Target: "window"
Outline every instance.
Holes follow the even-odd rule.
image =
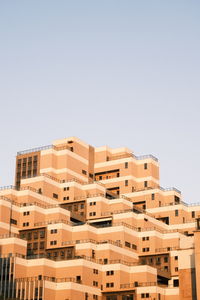
[[[63,197],[63,200],[69,200],[69,196],[65,197]]]
[[[98,282],[97,281],[93,281],[93,286],[99,287],[98,286]]]
[[[141,298],[149,298],[149,293],[142,293],[141,296]]]
[[[178,272],[178,267],[175,267],[175,272]]]
[[[142,237],[142,241],[146,241],[150,239],[149,238],[148,236],[146,237]]]
[[[174,259],[177,260],[178,260],[178,256],[175,256]]]
[[[175,216],[178,216],[179,214],[178,210],[175,210]]]
[[[30,232],[28,232],[27,236],[27,240],[31,240],[32,238],[32,233]]]
[[[89,216],[95,216],[96,214],[96,212],[91,212],[90,211]]]
[[[179,280],[178,279],[174,279],[173,281],[173,285],[174,287],[178,287],[179,285]]]
[[[149,250],[149,247],[145,247],[147,248],[142,248],[142,252],[149,252],[150,248]]]
[[[155,194],[153,194],[155,193],[151,194],[151,200],[155,200]]]
[[[69,187],[64,187],[64,191],[69,191]]]
[[[53,229],[49,232],[52,234],[56,234],[57,233],[57,229]]]
[[[106,283],[106,287],[110,288],[108,287],[114,287],[114,282],[109,282],[111,283]]]
[[[24,217],[25,216],[30,215],[30,212],[28,211],[24,211],[26,212],[23,212]]]
[[[79,283],[81,282],[81,276],[79,275],[77,276],[76,277],[76,282]]]
[[[29,226],[29,222],[24,222],[23,225],[23,227],[25,227]]]
[[[82,170],[82,174],[87,175],[87,171],[86,170]]]
[[[167,263],[168,261],[168,257],[164,257],[164,262]]]
[[[106,274],[107,276],[114,275],[114,271],[112,270],[108,271],[106,271]]]
[[[34,239],[38,239],[38,232],[35,232],[33,233]]]
[[[137,250],[137,246],[134,244],[132,244],[132,249]]]
[[[125,180],[125,186],[128,186],[128,180]]]
[[[144,187],[148,187],[148,181],[144,181]]]
[[[131,248],[131,243],[130,243],[126,241],[125,242],[125,247],[127,247]]]
[[[11,224],[17,225],[17,220],[11,218],[10,221]]]
[[[41,231],[40,232],[40,238],[44,238],[45,236],[45,231],[43,230]]]
[[[90,205],[91,206],[96,205],[96,202],[90,202],[89,206]]]
[[[195,211],[192,211],[192,218],[195,218]]]
[[[36,242],[34,243],[33,244],[33,250],[37,250],[38,248],[38,243]]]
[[[58,199],[58,194],[54,193],[53,194],[53,198]]]
[[[98,295],[93,295],[93,299],[96,300],[98,300]]]
[[[44,249],[44,242],[40,242],[40,249]]]
[[[98,269],[93,269],[93,273],[96,274],[98,274]]]
[[[50,245],[56,245],[57,243],[57,241],[55,239],[54,241],[50,241]]]
[[[125,168],[128,168],[128,162],[125,162]]]
[[[148,164],[146,163],[144,163],[144,169],[147,169],[148,168]]]

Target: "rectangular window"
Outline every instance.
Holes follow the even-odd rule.
[[[108,271],[106,271],[106,274],[107,276],[114,275],[114,271],[112,270]]]
[[[144,169],[147,169],[148,168],[148,164],[146,163],[144,163]]]
[[[82,170],[82,174],[87,175],[87,171],[86,170]]]
[[[33,250],[37,250],[38,248],[38,243],[36,242],[34,243],[33,244]]]
[[[38,239],[38,232],[35,232],[33,233],[34,239]]]
[[[125,186],[128,186],[128,180],[125,180]]]
[[[192,218],[195,218],[195,211],[192,211]]]
[[[144,181],[144,187],[148,187],[148,181]]]
[[[50,245],[56,245],[57,243],[57,241],[55,239],[54,241],[50,241]]]
[[[45,232],[46,231],[42,230],[40,232],[40,238],[44,238],[45,236]]]
[[[23,222],[23,227],[25,227],[29,226],[29,222],[25,222],[24,224]]]
[[[125,168],[128,168],[128,162],[125,162]]]
[[[134,244],[132,244],[132,249],[137,250],[137,246]]]
[[[151,194],[151,200],[155,200],[155,194]]]
[[[56,234],[57,233],[57,229],[53,229],[49,232],[52,234]]]
[[[64,191],[68,191],[69,189],[69,187],[64,187]]]
[[[44,249],[44,242],[40,242],[40,249]]]
[[[17,225],[17,220],[11,218],[10,221],[11,224]]]
[[[58,199],[58,194],[54,193],[53,194],[53,198]]]
[[[178,210],[175,210],[175,216],[178,216],[179,214]]]
[[[129,248],[131,248],[131,243],[130,243],[126,241],[125,242],[125,246]]]

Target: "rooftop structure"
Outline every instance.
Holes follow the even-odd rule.
[[[113,149],[106,146],[97,149],[74,137],[56,141],[51,145],[18,152],[16,160],[15,186],[0,187],[0,298],[5,299],[42,300],[138,300],[142,299],[161,300],[191,300],[200,299],[200,204],[189,205],[181,200],[181,192],[174,187],[166,188],[161,187],[159,181],[159,161],[152,155],[135,156],[128,148]]]

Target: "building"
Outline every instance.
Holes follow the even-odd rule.
[[[189,300],[200,299],[200,218],[200,205],[188,205],[181,200],[181,192],[174,188],[162,188],[159,183],[159,162],[153,155],[136,156],[127,148],[112,149],[106,146],[95,148],[73,137],[56,141],[50,146],[17,152],[15,186],[0,187],[0,294],[3,299],[44,300],[138,300],[142,299],[161,300]]]

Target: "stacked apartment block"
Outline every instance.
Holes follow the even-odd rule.
[[[3,299],[38,300],[138,300],[142,299],[161,300],[189,300],[200,299],[200,223],[198,217],[200,213],[200,205],[188,205],[181,200],[181,192],[174,188],[162,188],[159,183],[159,162],[153,155],[136,156],[127,148],[112,149],[106,146],[95,148],[75,137],[56,141],[50,146],[17,152],[15,186],[1,187],[0,192],[0,294]]]

